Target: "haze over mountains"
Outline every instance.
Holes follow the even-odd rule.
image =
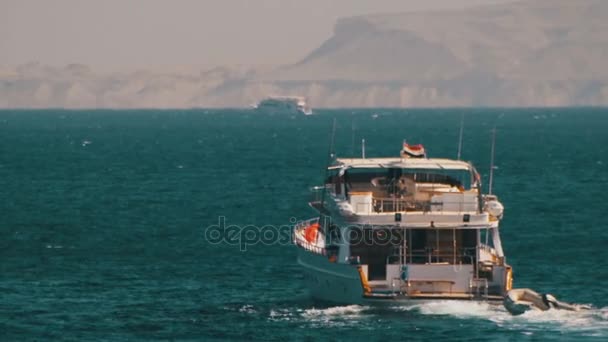
[[[608,106],[608,0],[531,0],[514,3],[456,10],[364,16],[340,19],[336,24],[334,35],[296,64],[271,68],[242,68],[220,67],[202,71],[192,68],[179,71],[139,71],[115,73],[98,73],[84,65],[74,64],[59,68],[32,63],[19,66],[0,68],[0,108],[64,107],[69,108],[179,108],[202,107],[243,107],[271,94],[307,95],[313,107],[432,107],[455,106],[566,106],[581,105]],[[276,49],[289,49],[288,45]]]

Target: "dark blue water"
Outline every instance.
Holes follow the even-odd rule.
[[[317,116],[274,116],[246,111],[0,111],[0,341],[51,340],[278,340],[295,339],[371,340],[388,339],[555,340],[608,339],[608,223],[608,109],[444,110],[378,110],[321,111]],[[456,157],[460,116],[466,112],[463,158],[474,162],[487,181],[490,155],[490,129],[497,126],[497,167],[494,189],[507,209],[502,226],[503,247],[515,272],[515,286],[549,292],[566,301],[594,304],[595,310],[584,313],[552,312],[512,317],[502,309],[484,304],[442,302],[412,307],[333,306],[311,301],[304,286],[293,247],[283,243],[249,244],[242,250],[238,244],[213,244],[205,239],[205,230],[223,216],[228,225],[279,226],[314,215],[307,205],[308,187],[320,183],[327,153],[330,127],[334,116],[337,123],[336,150],[339,156],[358,154],[360,138],[366,138],[368,156],[396,156],[403,140],[424,144],[431,157]]]

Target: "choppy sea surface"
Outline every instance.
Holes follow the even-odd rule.
[[[328,110],[313,116],[272,115],[245,110],[131,111],[0,111],[0,341],[91,340],[143,341],[162,340],[317,340],[608,340],[608,109],[576,109]],[[254,236],[247,240],[212,243],[205,233],[223,217],[226,224],[242,227],[280,226],[315,215],[307,205],[309,187],[322,182],[332,122],[336,118],[335,150],[338,156],[359,155],[361,138],[365,138],[367,156],[392,156],[398,154],[403,138],[412,143],[423,143],[431,157],[456,157],[461,114],[465,113],[462,158],[473,161],[487,182],[490,161],[491,129],[496,127],[496,164],[494,188],[506,208],[501,234],[507,259],[514,268],[515,285],[552,293],[564,301],[594,305],[589,312],[552,311],[512,317],[501,307],[482,303],[444,302],[411,306],[376,307],[319,303],[309,297],[296,261],[296,250],[284,240],[257,244]]]

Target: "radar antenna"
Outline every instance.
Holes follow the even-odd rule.
[[[492,195],[493,185],[493,175],[495,167],[494,163],[495,157],[495,146],[496,132],[496,128],[495,126],[492,130],[492,135],[491,156],[491,161],[489,177],[489,194]]]
[[[463,142],[463,136],[464,118],[464,113],[462,113],[460,124],[459,140],[458,147],[457,160],[461,160],[461,154]]]
[[[336,125],[336,119],[334,116],[330,137],[330,141],[329,148],[327,156],[327,160],[324,177],[323,182],[323,189],[321,201],[321,207],[323,207],[327,191],[327,186],[326,188],[325,183],[328,177],[329,171],[329,167],[332,161],[335,156],[334,145],[335,141]]]

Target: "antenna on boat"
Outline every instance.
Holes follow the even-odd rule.
[[[361,144],[362,150],[362,159],[365,159],[365,139],[362,139],[362,146]]]
[[[351,156],[354,156],[355,150],[355,124],[354,117],[352,117],[351,120]]]
[[[462,113],[460,124],[460,128],[459,139],[458,147],[457,160],[461,160],[461,154],[463,142],[463,135],[464,117],[464,113]]]
[[[322,194],[321,201],[321,206],[323,206],[327,190],[326,186],[325,188],[325,183],[328,176],[330,163],[331,163],[334,156],[335,156],[334,145],[335,141],[336,123],[336,119],[334,116],[333,121],[333,123],[330,138],[329,150],[328,151],[327,160],[324,177],[323,181],[324,187]]]
[[[496,128],[495,126],[492,130],[492,135],[491,156],[491,161],[489,179],[489,194],[492,195],[493,177],[494,170],[495,166],[494,167],[495,151],[495,144],[496,132]]]

